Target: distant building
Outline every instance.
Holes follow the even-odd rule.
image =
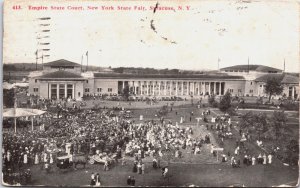
[[[112,95],[121,94],[125,87],[128,87],[131,94],[138,96],[155,96],[160,97],[169,96],[175,96],[188,98],[192,96],[197,97],[213,94],[218,95],[224,95],[227,90],[233,95],[240,96],[265,96],[264,87],[268,77],[280,77],[282,83],[285,87],[284,92],[286,96],[297,98],[299,91],[299,84],[298,77],[284,74],[281,70],[265,66],[257,65],[243,66],[245,65],[223,68],[220,73],[210,74],[142,74],[116,73],[110,72],[106,73],[102,72],[82,72],[79,64],[62,59],[53,62],[45,63],[42,71],[34,71],[29,74],[29,93],[32,95],[37,95],[43,98],[50,99],[57,99],[68,98],[80,100],[85,95],[98,95],[107,94]]]

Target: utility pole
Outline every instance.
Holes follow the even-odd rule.
[[[285,72],[285,57],[284,60],[284,68],[283,72]]]
[[[83,55],[82,54],[81,61],[81,73],[83,71],[82,68],[83,59]]]
[[[36,69],[37,71],[37,67],[38,57],[38,49],[35,54],[36,56]]]
[[[248,75],[250,70],[249,59],[249,55],[248,57]]]
[[[41,59],[42,67],[43,68],[44,57],[48,58],[51,56],[48,54],[44,54],[44,52],[49,52],[50,50],[50,48],[47,46],[51,43],[48,41],[44,41],[51,37],[46,33],[50,32],[50,25],[49,21],[51,20],[51,17],[40,17],[42,18],[37,18],[38,24],[37,30],[39,30],[35,33],[37,33],[37,38],[36,36],[37,42],[36,60],[36,71],[37,69],[37,64],[39,60],[40,59]],[[40,58],[39,55],[38,51],[42,51]],[[49,48],[45,48],[45,47],[47,47]]]
[[[87,60],[87,64],[86,71],[88,71],[88,51],[86,52]]]

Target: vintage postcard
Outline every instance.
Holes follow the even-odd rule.
[[[2,143],[2,186],[50,186],[71,187],[142,186],[222,187],[262,187],[297,186],[299,177],[299,21],[299,5],[297,1],[223,0],[166,0],[162,1],[146,0],[6,0],[4,4],[3,35],[3,84]]]

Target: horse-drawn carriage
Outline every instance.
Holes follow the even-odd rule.
[[[117,156],[117,154],[113,154],[109,155],[105,153],[102,153],[98,154],[92,155],[87,158],[89,158],[88,162],[91,164],[93,164],[97,163],[104,164],[107,160],[108,164],[109,165],[113,165],[115,163]]]
[[[83,165],[83,167],[84,169],[87,162],[87,156],[83,155],[78,155],[78,154],[76,155],[66,155],[57,157],[57,167],[60,169],[67,169],[72,168],[76,169],[77,165],[79,164]]]

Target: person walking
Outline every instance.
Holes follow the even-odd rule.
[[[268,156],[268,164],[271,164],[272,162],[272,155],[270,153]]]
[[[91,174],[91,178],[90,185],[92,186],[96,185],[95,177],[94,173]]]
[[[138,172],[138,174],[141,174],[142,172],[142,166],[140,162],[139,162],[137,166]]]
[[[131,186],[135,186],[136,181],[135,180],[134,176],[132,176],[131,181]]]
[[[127,185],[130,186],[131,184],[131,178],[132,177],[128,176],[127,181]]]
[[[145,172],[145,164],[143,162],[141,166],[142,174],[146,173]]]
[[[157,163],[157,161],[155,157],[153,160],[153,165],[152,165],[154,169],[157,169],[158,168]]]
[[[109,165],[107,160],[105,160],[104,167],[104,171],[108,171],[109,170],[109,166],[107,165]]]
[[[96,182],[95,183],[96,186],[100,186],[101,185],[100,178],[99,172],[98,174],[97,172],[95,179]]]
[[[263,164],[266,165],[267,163],[267,157],[265,153],[263,156]]]

